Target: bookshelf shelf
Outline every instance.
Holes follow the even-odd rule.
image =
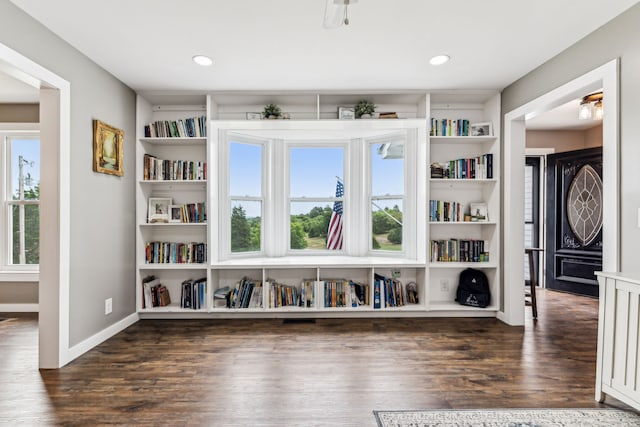
[[[500,301],[500,211],[500,94],[494,91],[415,91],[331,92],[321,93],[300,91],[293,93],[261,92],[213,93],[206,95],[138,95],[136,126],[136,308],[141,317],[156,318],[210,317],[215,318],[254,317],[291,317],[462,316],[476,317],[494,316],[499,309],[494,305],[484,309],[462,306],[455,302],[455,290],[459,273],[469,267],[483,270],[489,278],[493,301]],[[366,248],[358,250],[359,256],[325,255],[254,257],[240,256],[227,259],[219,254],[218,236],[230,233],[222,225],[219,190],[227,178],[219,169],[219,150],[210,132],[200,137],[146,137],[144,128],[156,122],[181,120],[206,116],[200,123],[205,123],[208,131],[223,123],[238,123],[238,129],[257,130],[256,123],[248,119],[247,113],[261,112],[267,103],[276,103],[291,120],[279,120],[290,131],[307,131],[321,121],[343,125],[345,120],[338,120],[338,107],[354,105],[362,99],[368,99],[376,105],[376,112],[397,112],[397,124],[424,119],[428,133],[430,119],[464,119],[471,123],[492,123],[493,134],[488,136],[424,136],[420,140],[424,165],[418,166],[420,207],[427,212],[413,226],[426,244],[418,248],[419,256],[369,256]],[[356,282],[369,292],[368,305],[340,307],[322,307],[319,298],[308,308],[297,306],[270,307],[270,282],[301,291],[303,282],[311,280],[319,287],[333,279]],[[149,242],[201,242],[207,245],[207,263],[194,264],[145,264],[145,244]],[[206,202],[207,223],[147,223],[148,198],[172,198],[172,206]],[[430,241],[449,240],[482,240],[492,262],[429,262]],[[206,162],[206,180],[144,180],[145,176],[172,176],[165,174],[143,174],[144,155],[158,159],[172,161]],[[489,179],[452,179],[430,178],[430,165],[461,159],[475,159],[492,154],[493,177]],[[415,283],[419,303],[392,307],[374,308],[374,283],[376,275],[395,277],[404,285]],[[467,207],[471,203],[486,203],[489,221],[429,222],[428,200],[455,201]],[[231,288],[244,278],[262,283],[262,307],[232,308],[216,306],[213,293],[227,286]],[[172,304],[166,307],[144,308],[140,282],[152,274],[169,289]],[[182,283],[191,280],[206,280],[206,290],[201,309],[180,308]],[[391,119],[355,120],[359,128],[370,131],[382,129]],[[318,298],[324,293],[315,288]],[[484,173],[472,176],[492,176]],[[147,135],[168,134],[156,132]]]
[[[451,144],[475,144],[492,143],[496,141],[496,136],[430,136],[430,140],[431,144],[439,145],[440,144],[446,145]]]
[[[207,271],[207,265],[203,263],[182,263],[178,264],[168,263],[151,263],[147,264],[142,264],[138,266],[138,270],[196,270]]]
[[[187,146],[191,145],[200,146],[205,146],[207,141],[207,137],[198,137],[178,138],[180,137],[164,138],[157,137],[155,138],[140,138],[139,141],[144,143],[163,146]]]
[[[489,268],[494,269],[498,267],[497,264],[490,262],[431,262],[429,265],[431,269],[454,269],[477,268],[475,269]]]
[[[494,305],[490,305],[484,308],[465,306],[460,305],[454,302],[434,302],[430,304],[429,311],[439,311],[462,312],[466,312],[470,313],[475,312],[494,312],[498,311],[498,307]]]
[[[430,221],[428,225],[429,241],[437,243],[430,246],[431,251],[442,251],[459,259],[469,259],[468,255],[482,257],[484,252],[489,252],[490,262],[437,262],[431,261],[427,263],[427,310],[444,315],[495,315],[497,308],[493,306],[483,309],[464,306],[455,302],[457,284],[460,273],[466,268],[480,269],[486,274],[489,280],[492,301],[500,301],[500,270],[497,262],[500,258],[500,214],[501,210],[500,185],[500,94],[481,100],[470,98],[465,101],[463,93],[449,97],[445,94],[433,95],[431,99],[432,129],[438,130],[451,127],[451,133],[468,123],[469,131],[474,123],[489,123],[494,134],[479,136],[429,136],[430,169],[434,177],[428,179],[429,199],[437,202],[429,207],[437,210],[429,216],[460,218],[471,214],[471,204],[484,205],[489,221]],[[481,179],[470,178],[452,179],[438,176],[480,176]],[[429,254],[429,259],[433,259],[444,254]]]

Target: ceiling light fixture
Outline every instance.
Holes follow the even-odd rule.
[[[583,97],[581,102],[580,102],[578,118],[581,120],[585,120],[589,119],[600,120],[603,118],[603,92],[596,92]]]
[[[351,4],[357,3],[358,0],[326,0],[325,12],[323,26],[328,29],[338,28],[342,25],[349,25],[348,10],[348,6]]]
[[[192,60],[197,64],[203,66],[208,66],[212,65],[213,62],[211,58],[207,56],[203,55],[196,55],[192,57]]]
[[[438,55],[433,57],[429,60],[430,64],[435,66],[444,64],[450,60],[450,56],[446,55]]]

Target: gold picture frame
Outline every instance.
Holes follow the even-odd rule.
[[[93,120],[94,158],[94,171],[96,172],[120,176],[124,176],[123,159],[124,131],[111,126],[99,120]]]

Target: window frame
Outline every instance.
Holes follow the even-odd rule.
[[[346,175],[349,169],[350,160],[348,140],[337,140],[329,141],[320,139],[306,142],[299,141],[283,142],[285,149],[285,165],[284,174],[286,201],[282,207],[284,211],[281,217],[285,218],[287,234],[284,243],[284,250],[286,255],[291,256],[296,256],[325,255],[329,256],[338,255],[344,255],[348,253],[349,245],[348,239],[349,233],[343,231],[343,248],[340,250],[324,250],[292,249],[290,243],[291,239],[290,210],[292,202],[325,202],[333,205],[334,202],[341,200],[343,203],[343,230],[345,230],[349,224],[350,212],[352,205],[350,198],[349,183]],[[331,197],[292,197],[290,188],[291,172],[291,158],[290,154],[292,148],[343,148],[342,180],[344,187],[344,193],[341,198]]]
[[[10,139],[23,139],[28,138],[37,139],[42,143],[38,124],[30,123],[21,123],[11,124],[1,123],[0,128],[0,164],[2,168],[0,175],[0,194],[2,205],[0,212],[0,242],[4,242],[0,247],[0,281],[23,282],[34,282],[39,280],[39,264],[13,264],[9,258],[12,254],[12,240],[10,239],[12,230],[12,216],[9,210],[14,206],[40,205],[42,201],[27,200],[21,201],[9,199],[11,195],[11,177],[12,173]]]
[[[221,172],[219,178],[221,184],[225,190],[221,192],[224,197],[224,202],[217,205],[222,226],[219,230],[220,242],[220,252],[230,258],[246,258],[265,255],[265,238],[266,218],[268,209],[266,197],[266,193],[268,185],[265,178],[269,176],[268,167],[268,155],[269,145],[268,141],[235,133],[229,133],[226,140],[221,146],[221,152],[225,167],[225,172]],[[261,166],[261,183],[260,196],[248,196],[232,195],[230,189],[231,179],[230,156],[231,152],[230,147],[231,143],[238,143],[262,147]],[[256,251],[238,252],[232,252],[231,247],[231,224],[232,202],[235,200],[248,201],[257,201],[261,203],[261,225],[260,250]]]
[[[209,230],[210,241],[218,243],[212,247],[210,262],[213,265],[280,265],[303,265],[320,256],[334,257],[336,264],[361,264],[368,259],[374,259],[422,264],[426,263],[428,138],[426,121],[422,119],[408,119],[393,121],[339,121],[333,120],[267,121],[211,120],[209,162],[217,172],[210,174],[209,193],[210,206],[219,206],[219,212],[212,211]],[[345,233],[343,251],[307,250],[290,250],[289,146],[323,147],[344,146],[344,220]],[[228,205],[229,142],[249,141],[264,144],[263,169],[263,203],[262,252],[230,253],[230,215]],[[371,250],[372,237],[370,198],[371,179],[370,144],[378,144],[392,133],[405,133],[403,216],[403,251]],[[251,257],[254,261],[241,261]],[[336,198],[327,198],[330,203]],[[306,201],[317,201],[310,198]]]

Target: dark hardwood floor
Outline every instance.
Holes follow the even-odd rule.
[[[285,323],[280,320],[141,321],[59,370],[37,370],[37,322],[34,316],[1,316],[11,318],[0,323],[0,425],[129,425],[294,426],[327,425],[376,426],[372,410],[472,408],[627,407],[610,397],[602,406],[594,400],[597,317],[597,300],[549,291],[538,291],[539,320],[534,323],[528,307],[525,328],[510,327],[494,319],[327,319],[309,323]]]

